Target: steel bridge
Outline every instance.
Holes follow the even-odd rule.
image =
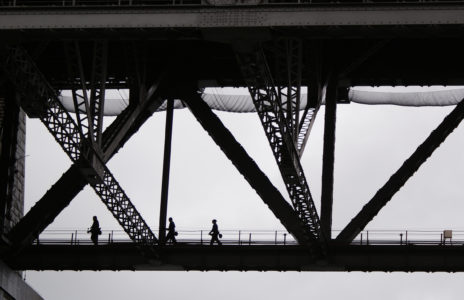
[[[137,0],[0,0],[0,94],[5,132],[2,137],[2,152],[1,247],[2,258],[12,269],[63,270],[123,270],[310,270],[455,271],[464,271],[464,246],[431,244],[380,245],[352,243],[360,233],[464,118],[464,101],[456,107],[378,191],[344,229],[333,240],[332,219],[334,155],[337,104],[347,103],[347,91],[353,85],[464,85],[464,37],[464,1],[363,1],[183,0],[177,1]],[[191,244],[165,245],[173,105],[173,99],[181,99],[204,129],[232,162],[296,242],[283,245],[226,245],[218,247]],[[158,233],[150,228],[107,166],[108,162],[165,101],[167,105],[166,133],[160,219]],[[11,226],[5,226],[14,194],[11,188],[15,174],[15,135],[18,129],[13,116],[20,108],[31,118],[39,118],[72,161],[72,165],[29,211]],[[247,86],[290,197],[289,203],[202,99],[201,94],[205,87]],[[86,185],[90,185],[119,223],[132,242],[101,245],[50,245],[33,242]],[[300,159],[310,140],[309,136],[323,99],[326,107],[325,116],[321,211],[317,211]],[[103,130],[105,91],[116,88],[129,89],[129,105],[107,129]],[[63,106],[58,97],[63,90],[71,91],[76,114],[72,116]],[[300,110],[301,89],[308,88],[308,104]]]

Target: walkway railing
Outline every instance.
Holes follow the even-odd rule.
[[[456,230],[447,232],[436,230],[369,230],[361,232],[358,236],[351,244],[356,245],[451,245],[461,246],[464,245],[464,231]],[[221,230],[222,237],[221,242],[225,245],[239,245],[243,246],[266,245],[298,245],[295,240],[287,231],[255,230]],[[87,245],[92,244],[89,233],[85,230],[46,230],[33,243],[37,245]],[[179,230],[176,238],[179,245],[209,245],[210,241],[209,230]],[[99,245],[118,243],[133,243],[124,231],[120,230],[102,230],[102,234],[99,237]],[[334,236],[339,232],[334,231]]]
[[[351,245],[460,245],[460,246],[464,245],[464,230],[369,230],[362,231],[353,241]],[[335,231],[333,236],[336,236],[340,231]],[[445,231],[449,232],[445,235]],[[448,235],[452,236],[448,237]]]
[[[249,230],[221,230],[222,238],[220,239],[223,244],[228,245],[297,245],[295,240],[287,231]],[[45,230],[33,244],[60,244],[79,245],[92,244],[89,233],[85,230]],[[177,242],[180,244],[205,245],[209,245],[211,238],[209,234],[209,230],[184,230],[178,231]],[[120,230],[102,230],[102,234],[99,237],[99,244],[126,243],[133,243],[124,231]]]
[[[451,4],[464,2],[463,0],[343,0],[339,1],[323,0],[0,0],[0,6],[19,7],[69,7],[116,6],[211,6],[260,5],[328,5],[332,6],[343,5],[375,5],[396,4],[400,5],[415,4]]]

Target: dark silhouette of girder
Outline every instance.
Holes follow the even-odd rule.
[[[13,243],[15,248],[19,249],[32,243],[39,235],[61,212],[77,195],[88,183],[82,175],[77,164],[73,164],[33,207],[27,213],[13,229],[9,234],[10,238]],[[157,95],[150,94],[151,97],[139,105],[136,104],[128,106],[113,122],[103,133],[103,144],[107,148],[102,159],[106,162],[119,150],[132,135],[136,133],[139,129],[151,115],[150,111],[153,111],[162,104],[163,100]]]
[[[74,163],[61,177],[30,210],[11,230],[8,235],[13,247],[17,251],[31,244],[49,224],[51,224],[61,211],[68,206],[72,199],[85,187],[88,182],[82,175],[78,165]]]
[[[282,84],[275,87],[281,101],[283,112],[289,128],[289,133],[296,145],[298,142],[298,135],[300,127],[300,114],[301,92],[302,81],[303,59],[303,43],[302,39],[290,38],[282,38],[273,43],[272,42],[272,47],[269,51],[274,59],[276,71],[274,75],[277,82],[281,82]]]
[[[433,153],[447,137],[461,122],[464,117],[464,101],[462,100],[453,110],[439,125],[403,164],[376,193],[373,197],[339,234],[336,238],[337,243],[347,244],[351,242],[378,213],[391,199],[401,188],[407,181]]]
[[[182,98],[195,117],[216,143],[258,194],[284,226],[296,239],[299,243],[316,248],[320,241],[308,238],[307,228],[302,224],[298,214],[294,211],[281,194],[273,185],[264,173],[262,172],[254,161],[232,135],[202,99],[200,94],[193,88],[190,93]],[[312,251],[312,255],[319,256],[321,252]]]
[[[106,40],[97,40],[93,42],[93,56],[91,80],[88,87],[84,72],[83,64],[81,56],[79,43],[76,41],[65,43],[69,76],[71,78],[76,78],[78,82],[72,89],[72,94],[74,106],[76,113],[77,124],[80,129],[83,136],[91,142],[93,148],[100,149],[102,140],[103,118],[105,91],[105,87],[107,75],[107,68],[108,44]],[[90,95],[88,95],[88,89],[90,89]]]
[[[238,60],[245,80],[269,142],[291,200],[305,233],[305,239],[298,238],[299,243],[310,245],[315,253],[325,253],[326,241],[321,229],[319,217],[314,204],[300,161],[295,139],[292,136],[292,131],[284,114],[280,97],[276,90],[273,78],[270,72],[263,49],[259,46],[257,50],[250,52],[237,52]],[[294,118],[290,116],[291,122]]]
[[[49,99],[56,96],[55,91],[63,89],[85,90],[88,84],[93,91],[88,100],[88,115],[93,118],[91,130],[100,134],[102,139],[83,147],[82,121],[77,128],[65,118],[56,122],[55,132],[66,125],[68,134],[61,137],[62,144],[76,162],[16,226],[11,233],[13,243],[25,250],[16,257],[9,257],[8,263],[18,269],[136,269],[141,266],[147,269],[218,270],[303,270],[464,271],[463,252],[459,247],[410,245],[404,246],[360,246],[348,245],[354,235],[373,218],[414,172],[430,151],[437,147],[455,124],[445,129],[414,158],[410,158],[385,186],[347,227],[336,243],[329,242],[333,179],[334,129],[328,127],[324,153],[324,180],[320,231],[324,233],[328,245],[319,237],[320,233],[301,226],[301,219],[214,115],[203,103],[190,100],[199,98],[197,87],[247,86],[269,106],[276,105],[275,123],[266,128],[277,128],[283,132],[282,141],[270,138],[275,153],[287,167],[283,172],[289,174],[302,168],[298,165],[322,99],[322,86],[326,85],[328,67],[322,63],[329,61],[340,71],[336,79],[344,87],[354,85],[402,85],[463,84],[461,55],[464,50],[462,11],[464,3],[425,2],[384,4],[377,6],[375,1],[370,4],[361,2],[347,10],[343,3],[329,4],[321,11],[309,5],[286,5],[218,7],[213,8],[201,5],[196,7],[174,6],[168,10],[158,7],[144,7],[143,18],[131,20],[130,26],[119,16],[137,13],[136,7],[26,7],[2,7],[0,22],[0,36],[5,43],[20,43],[32,53],[42,76],[37,76],[34,66],[19,56],[6,56],[22,62],[24,68],[10,69],[7,77],[18,86],[23,94],[21,106],[32,116],[45,116],[49,107]],[[62,246],[27,247],[92,178],[95,186],[105,175],[95,171],[110,159],[166,99],[173,96],[181,80],[176,76],[168,93],[160,92],[166,86],[162,74],[166,70],[194,78],[195,86],[191,86],[185,101],[203,125],[278,218],[303,246],[242,248],[236,247],[211,248],[194,246],[159,249],[162,261],[150,262],[155,253],[141,253],[136,245],[112,245],[93,248],[84,246],[74,249]],[[237,63],[235,49],[237,35],[246,48],[258,42],[282,42],[279,49],[266,49],[266,54],[273,53],[278,61],[258,84],[252,81],[255,76],[245,76]],[[131,104],[103,133],[97,126],[100,108],[90,103],[108,88],[130,88]],[[65,74],[63,66],[77,62],[76,57],[68,60],[62,52],[63,40],[74,39],[82,40],[82,60],[89,62],[98,57],[101,63],[105,60],[105,48],[91,50],[94,40],[107,39],[111,55],[107,56],[109,68],[96,62],[78,71],[88,77],[83,83],[75,84],[81,76]],[[139,64],[133,64],[124,51],[135,40],[140,40],[151,56]],[[309,100],[301,118],[297,118],[298,94],[302,83],[309,85]],[[138,73],[134,76],[128,72],[128,67],[150,70],[151,83]],[[165,58],[173,56],[182,62],[175,66]],[[335,126],[335,110],[325,116]],[[317,228],[317,214],[306,220]],[[79,9],[81,18],[65,18]],[[325,256],[313,255],[324,246]],[[277,98],[266,86],[277,88]],[[317,56],[314,50],[320,45],[325,45]],[[287,106],[281,100],[282,96],[288,96]],[[285,44],[289,37],[297,43]],[[269,79],[277,81],[269,84],[261,82]],[[301,63],[301,49],[306,59]],[[264,65],[244,66],[252,69]],[[87,177],[82,174],[83,167],[87,170]],[[57,109],[52,113],[58,115],[62,112]],[[17,71],[29,74],[18,76]],[[6,47],[0,51],[4,57]],[[183,49],[174,54],[173,49]],[[64,18],[55,18],[58,13]]]
[[[211,247],[203,245],[178,245],[174,247],[161,247],[157,249],[160,259],[148,256],[143,256],[135,245],[128,243],[104,245],[97,247],[90,245],[31,245],[16,257],[6,261],[13,269],[22,270],[123,270],[184,271],[193,270],[210,271],[214,270],[227,271],[333,271],[337,272],[356,271],[379,271],[390,272],[394,271],[409,272],[419,271],[432,272],[464,272],[464,248],[460,246],[417,246],[413,245],[393,246],[334,246],[328,251],[327,260],[323,261],[314,258],[308,251],[306,247],[291,245],[281,246],[233,246]]]
[[[7,47],[2,51],[4,62],[3,67],[9,78],[16,86],[20,92],[28,88],[28,92],[41,97],[43,107],[38,107],[40,119],[45,125],[74,163],[77,163],[81,172],[86,173],[88,169],[95,171],[94,162],[89,162],[87,157],[83,156],[81,151],[84,145],[95,154],[95,149],[91,148],[82,138],[80,130],[58,100],[56,94],[22,47]],[[102,178],[95,180],[86,178],[113,215],[131,238],[139,244],[153,244],[157,239],[106,166],[97,159],[98,167],[103,170]]]
[[[337,83],[334,78],[335,74],[331,74],[328,78],[325,108],[324,135],[323,163],[322,176],[321,201],[321,227],[328,239],[331,239],[332,227],[333,195],[334,183],[334,171],[335,149],[336,110],[337,108]]]
[[[323,84],[324,86],[323,79],[322,53],[320,42],[315,45],[314,44],[310,53],[307,64],[309,65],[309,73],[307,81],[307,103],[302,115],[299,126],[297,141],[297,147],[300,159],[302,157],[312,128],[315,122],[317,114],[321,105],[323,95],[322,90]]]

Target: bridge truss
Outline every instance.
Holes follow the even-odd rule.
[[[39,118],[72,161],[72,165],[12,229],[2,232],[1,252],[5,261],[17,269],[89,269],[93,268],[130,269],[139,264],[176,265],[183,269],[342,270],[398,270],[409,266],[410,270],[429,270],[462,271],[461,250],[442,247],[405,251],[376,245],[374,261],[361,258],[374,246],[350,245],[353,240],[459,124],[464,117],[464,101],[456,107],[391,177],[336,238],[332,238],[333,179],[337,104],[346,103],[348,86],[367,84],[464,84],[460,56],[464,48],[462,29],[463,21],[451,13],[464,9],[464,4],[421,4],[421,15],[414,14],[418,4],[382,4],[379,15],[396,21],[385,27],[366,15],[361,5],[376,9],[373,3],[344,7],[337,5],[325,7],[321,19],[330,18],[329,12],[334,12],[333,25],[304,24],[318,8],[307,3],[297,7],[294,3],[285,8],[271,5],[228,8],[218,7],[213,9],[197,3],[198,7],[173,7],[169,10],[150,6],[144,13],[149,16],[162,15],[144,28],[129,28],[113,17],[115,6],[97,11],[116,23],[102,29],[94,15],[88,15],[90,30],[72,20],[60,27],[51,20],[41,29],[31,20],[30,7],[25,5],[26,14],[8,30],[0,21],[0,35],[6,42],[0,46],[1,85],[0,98],[23,109],[29,117]],[[106,164],[166,100],[172,116],[172,99],[180,99],[273,213],[300,245],[292,248],[270,247],[244,250],[239,248],[219,250],[221,260],[212,263],[207,257],[213,251],[207,247],[169,247],[164,244],[167,192],[162,197],[160,223],[161,233],[157,238],[109,169]],[[50,247],[50,252],[63,254],[47,266],[39,264],[47,254],[31,244],[88,183],[131,239],[134,244],[101,247],[111,257],[118,257],[118,251],[130,253],[130,259],[117,265],[93,261],[90,257],[94,250],[83,247],[84,255],[78,260],[87,264],[79,266],[72,258],[74,250]],[[201,98],[203,87],[247,86],[288,193],[289,203]],[[308,136],[323,101],[325,105],[325,117],[321,209],[317,210],[301,161],[304,150],[311,146]],[[127,88],[130,92],[130,103],[104,131],[103,124],[106,89]],[[171,120],[167,120],[163,183],[166,190],[169,176]],[[75,113],[72,117],[57,98],[61,90],[71,90]],[[411,255],[429,255],[437,259],[433,267],[403,260]],[[347,9],[358,13],[361,24],[350,28]],[[434,12],[439,9],[442,15],[450,14],[448,21],[457,26],[432,26],[443,22]],[[446,255],[458,265],[439,264],[439,255]],[[118,15],[133,16],[141,12],[117,9]],[[446,61],[430,60],[427,70],[420,68],[432,55]],[[283,18],[291,13],[298,17],[293,25]],[[170,16],[182,15],[180,23],[170,24]],[[434,43],[435,36],[446,33],[439,46]],[[9,7],[9,13],[21,15],[21,8]],[[50,11],[36,7],[47,21]],[[308,88],[308,99],[302,99],[302,88]],[[37,35],[29,35],[27,21]],[[269,259],[257,259],[261,250]],[[398,257],[403,263],[387,264]],[[423,15],[428,13],[431,21],[425,23]],[[356,38],[341,38],[341,34],[350,34]],[[408,24],[408,12],[415,23]],[[417,34],[422,34],[422,40],[414,39]],[[243,31],[243,21],[250,27]],[[61,12],[71,15],[72,9]]]

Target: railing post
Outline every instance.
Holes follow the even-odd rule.
[[[360,245],[363,245],[363,233],[361,233],[361,236]]]
[[[369,245],[369,231],[367,231],[366,244]]]
[[[408,232],[406,229],[405,236],[405,243],[408,244]]]
[[[201,230],[201,235],[200,244],[203,245],[203,230]]]
[[[286,238],[287,234],[285,232],[284,234],[284,245],[286,245]]]
[[[74,233],[71,233],[71,245],[73,245],[74,241]]]
[[[241,230],[239,230],[239,233],[238,244],[241,245]]]
[[[277,231],[275,231],[275,245],[277,245]]]
[[[249,245],[251,245],[251,233],[249,233]]]
[[[403,243],[403,233],[400,233],[400,245],[404,244]]]

